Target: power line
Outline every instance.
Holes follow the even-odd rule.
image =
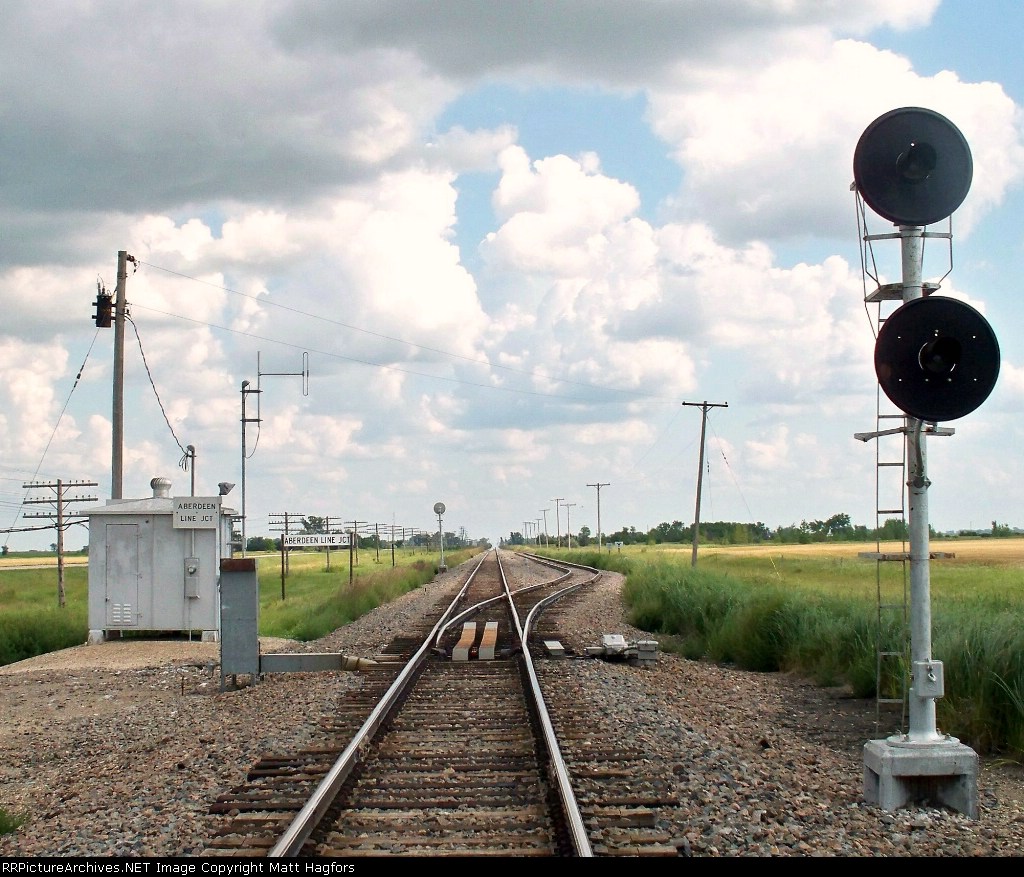
[[[39,477],[39,472],[70,402],[71,398],[78,386],[88,360],[99,334],[98,329],[94,334],[82,363],[76,375],[75,380],[68,394],[45,447],[41,455],[35,471],[32,476],[33,480]],[[14,518],[16,520],[29,496],[26,492],[21,504],[17,507]],[[12,529],[13,525],[3,531],[8,534],[20,531]],[[10,539],[5,539],[4,548],[8,545]]]
[[[197,278],[141,260],[136,260],[137,264],[144,265],[186,280],[215,288],[257,303],[261,307],[273,307],[304,317],[365,334],[391,342],[494,369],[520,374],[531,378],[540,379],[606,392],[615,392],[633,396],[659,399],[670,397],[638,391],[598,385],[505,365],[448,351],[443,349],[420,344],[359,327],[321,315],[309,312]],[[442,380],[448,380],[488,389],[507,389],[501,387],[438,377],[350,357],[316,351],[321,354],[376,367],[394,369],[405,373]],[[135,307],[141,307],[166,316],[182,319],[245,336],[250,334],[244,332],[143,306],[133,303]],[[556,398],[565,398],[555,395],[521,390],[510,391]],[[266,338],[259,339],[290,346],[296,346]]]
[[[136,323],[131,317],[126,314],[126,318],[131,324],[137,340],[144,367],[155,396],[159,407],[170,432],[180,450],[187,456],[188,452],[181,442],[178,438],[172,426],[157,389],[145,353]]]
[[[322,356],[423,378],[474,387],[481,389],[535,396],[571,402],[585,402],[590,400],[584,397],[569,396],[475,382],[461,379],[429,374],[387,364],[365,360],[311,347],[234,329],[228,327],[133,303],[133,308],[140,309],[252,339],[317,354]],[[587,385],[580,385],[607,392],[616,392],[628,395],[659,399],[666,399],[670,397],[653,395],[633,391]]]

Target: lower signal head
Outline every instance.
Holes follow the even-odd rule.
[[[965,303],[948,297],[930,296],[910,300],[897,309],[881,326],[875,346],[875,368],[880,386],[892,403],[907,415],[929,422],[949,421],[962,417],[976,409],[989,395],[998,377],[1000,362],[999,346],[991,327],[979,312]]]

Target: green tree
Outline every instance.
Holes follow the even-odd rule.
[[[280,549],[280,541],[264,536],[255,536],[247,538],[246,545],[246,551],[268,551]]]
[[[906,522],[901,519],[891,518],[885,520],[879,531],[879,538],[888,541],[899,541],[907,539],[909,534],[908,528]]]
[[[825,521],[825,525],[828,536],[835,538],[840,538],[849,535],[853,530],[849,514],[845,513],[840,513],[832,516]]]
[[[749,540],[749,532],[748,527],[739,523],[735,523],[728,541],[732,544],[746,544]]]
[[[301,518],[302,533],[311,534],[321,534],[326,533],[326,520],[324,517],[310,516]]]

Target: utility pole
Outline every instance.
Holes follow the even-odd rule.
[[[190,480],[191,496],[195,497],[195,466],[196,450],[194,446],[190,444],[186,446],[186,452],[182,460],[182,466],[190,471]]]
[[[555,508],[556,526],[556,547],[560,547],[560,521],[559,504],[563,498],[555,498],[552,500],[556,504]]]
[[[534,519],[535,527],[536,539],[536,543],[539,547],[540,543],[540,523],[542,519],[538,518]]]
[[[693,406],[702,408],[702,418],[696,498],[696,504],[692,548],[691,566],[696,568],[699,535],[700,507],[704,459],[706,426],[708,409],[715,407],[728,407],[728,403],[710,403],[706,401],[700,403],[683,402],[682,406]]]
[[[124,412],[123,400],[124,388],[124,339],[125,333],[127,261],[136,264],[136,260],[125,251],[118,251],[117,277],[115,295],[115,321],[112,408],[112,455],[111,478],[111,499],[123,499],[123,468]]]
[[[600,491],[603,486],[610,486],[610,483],[595,483],[585,485],[596,488],[597,496],[597,521],[598,549],[600,553],[602,547],[601,528],[600,499]]]
[[[245,556],[247,536],[246,538],[246,426],[250,422],[260,423],[260,399],[259,395],[262,391],[260,387],[263,376],[301,376],[303,380],[303,395],[308,395],[308,381],[309,377],[308,358],[308,352],[303,352],[303,366],[301,372],[293,373],[284,373],[262,372],[260,364],[260,355],[258,351],[257,358],[257,389],[252,389],[248,380],[242,382],[241,387],[241,514],[242,556]],[[246,418],[246,400],[248,395],[253,393],[257,394],[257,416],[253,418]]]
[[[270,521],[270,530],[275,531],[282,532],[281,543],[281,600],[286,599],[285,584],[285,580],[288,569],[288,562],[289,558],[288,549],[286,543],[286,538],[290,531],[290,519],[303,518],[305,515],[294,513],[281,513],[283,514],[271,515],[271,518],[278,518],[284,520]]]
[[[549,546],[548,532],[547,525],[547,517],[546,519],[547,512],[551,509],[542,509],[541,511],[543,515],[544,525],[544,529],[545,547]]]
[[[326,571],[330,573],[330,554],[331,548],[329,544],[325,546],[326,554]],[[331,534],[330,523],[330,516],[324,516],[324,534]]]
[[[380,563],[380,524],[376,522],[374,526],[375,528],[375,563]]]
[[[96,496],[80,496],[68,497],[64,495],[65,488],[69,486],[77,488],[97,486],[97,482],[76,481],[68,482],[58,479],[54,482],[31,482],[23,484],[23,489],[49,489],[55,491],[55,497],[51,498],[25,499],[25,504],[47,504],[57,506],[54,512],[34,514],[24,514],[25,518],[47,518],[55,521],[57,554],[58,584],[58,604],[62,609],[66,604],[64,569],[64,530],[72,523],[80,521],[84,516],[79,513],[65,512],[65,506],[70,503],[98,501]],[[68,522],[67,518],[75,519]]]
[[[248,379],[241,382],[241,540],[242,544],[241,549],[242,556],[245,557],[247,546],[246,493],[246,425],[251,422],[260,423],[259,406],[257,410],[257,417],[253,418],[246,417],[246,401],[249,394],[258,394],[263,392],[259,389],[251,389]]]
[[[359,528],[361,524],[367,524],[370,522],[364,521],[350,521],[352,528],[351,532],[352,536],[350,549],[351,559],[354,559],[354,562],[357,566],[359,561],[358,556],[359,540],[358,536],[359,532]],[[351,571],[351,562],[350,569]],[[350,581],[351,583],[351,574]]]
[[[563,507],[567,508],[566,509],[567,515],[567,546],[571,551],[571,529],[569,519],[569,508],[573,507],[577,505],[576,503],[563,503]]]

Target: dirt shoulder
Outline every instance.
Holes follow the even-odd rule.
[[[0,676],[5,676],[40,671],[124,670],[155,668],[169,668],[185,666],[211,667],[220,663],[220,643],[204,642],[197,639],[169,638],[155,639],[112,640],[94,644],[85,644],[52,652],[6,665],[0,666]],[[260,637],[260,652],[273,652],[285,650],[294,641],[278,638]]]

